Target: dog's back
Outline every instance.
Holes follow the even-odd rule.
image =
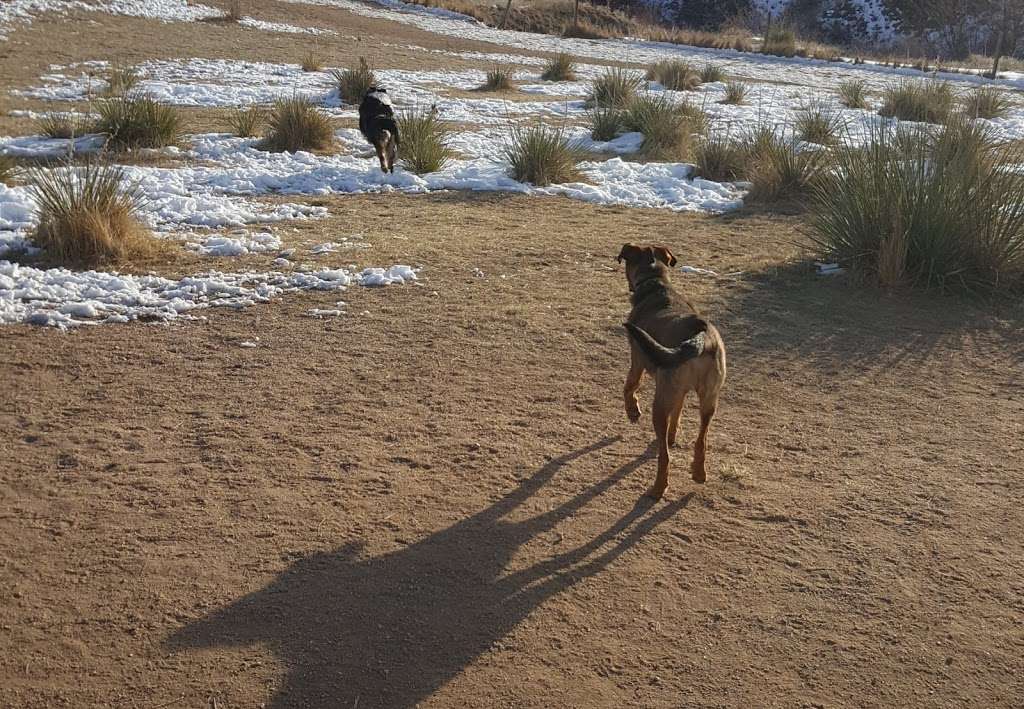
[[[364,96],[359,109],[359,127],[362,134],[374,147],[380,161],[382,172],[392,172],[399,142],[399,133],[390,98],[384,88],[371,87]]]

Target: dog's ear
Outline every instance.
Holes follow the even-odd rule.
[[[620,263],[624,260],[628,260],[641,249],[638,247],[630,243],[625,243],[622,247],[616,261]]]
[[[659,245],[656,245],[651,247],[657,259],[661,260],[662,262],[671,267],[676,265],[677,259],[667,247]]]

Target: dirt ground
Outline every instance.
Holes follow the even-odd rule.
[[[817,277],[798,244],[802,217],[749,210],[721,218],[592,205],[561,198],[449,193],[423,196],[339,196],[322,200],[332,214],[285,239],[322,241],[360,231],[372,249],[339,254],[339,261],[422,265],[420,285],[304,294],[242,311],[209,309],[201,323],[84,327],[70,333],[25,326],[0,329],[0,707],[834,707],[1019,707],[1024,705],[1024,309],[1019,305],[876,291],[841,277]],[[707,485],[689,482],[685,445],[675,455],[669,492],[656,504],[641,498],[654,476],[649,416],[630,426],[620,399],[629,354],[622,327],[629,295],[614,256],[626,240],[667,242],[683,262],[729,276],[676,278],[724,334],[731,372],[712,431]],[[192,39],[193,27],[96,16],[94,21],[153,34],[145,51],[130,32],[108,33],[98,46],[95,26],[68,28],[53,19],[13,33],[0,64],[4,87],[29,85],[45,63],[126,53],[216,57],[221,36],[176,50],[174,36]],[[343,21],[393,43],[490,49],[328,9],[266,2],[262,18],[309,25]],[[238,33],[237,56],[251,59],[263,42],[274,61],[288,58],[277,37],[216,25],[214,32]],[[62,30],[62,56],[37,62],[25,46]],[[350,314],[325,321],[304,316],[342,297]],[[697,411],[689,407],[680,439],[693,440]]]

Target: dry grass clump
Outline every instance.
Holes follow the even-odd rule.
[[[866,83],[862,80],[849,80],[839,84],[838,88],[839,100],[845,107],[856,109],[867,109],[867,90]]]
[[[770,27],[766,32],[760,51],[764,54],[787,57],[792,57],[798,54],[797,36],[795,31],[788,27],[778,25]]]
[[[845,127],[842,115],[824,100],[815,99],[806,103],[797,111],[794,124],[796,135],[801,140],[822,145],[832,145],[838,140],[839,134]]]
[[[230,132],[237,137],[247,138],[259,135],[267,119],[267,111],[263,106],[256,105],[248,107],[240,107],[233,110],[229,115],[228,121]]]
[[[725,94],[721,102],[722,104],[737,105],[741,105],[745,103],[749,90],[749,85],[743,81],[733,80],[726,83],[725,88]]]
[[[486,77],[484,82],[477,90],[483,92],[498,92],[509,91],[514,88],[512,81],[513,72],[510,68],[498,66],[494,66],[486,72]]]
[[[91,130],[108,135],[108,145],[119,150],[128,150],[144,148],[160,148],[175,145],[180,141],[182,129],[182,118],[175,107],[163,104],[146,95],[127,94],[97,101],[94,107],[98,117]]]
[[[680,161],[688,159],[692,153],[695,135],[703,133],[707,126],[707,117],[703,110],[687,102],[677,104],[661,94],[642,94],[627,106],[622,115],[623,129],[642,133],[644,137],[640,155],[650,160]]]
[[[1006,92],[991,86],[976,88],[965,94],[962,100],[962,108],[965,114],[973,118],[993,119],[1006,117],[1014,106],[1014,102]]]
[[[15,159],[9,155],[5,154],[0,154],[0,183],[7,184],[15,177],[17,166]]]
[[[603,74],[593,81],[587,100],[587,105],[609,108],[626,108],[635,98],[643,83],[643,78],[634,72],[619,68],[610,68]]]
[[[625,120],[623,109],[608,107],[595,106],[587,114],[587,120],[590,127],[591,138],[596,141],[609,141],[614,139],[624,127]]]
[[[752,183],[750,199],[762,202],[805,198],[818,178],[825,172],[830,163],[830,153],[823,149],[801,148],[796,141],[785,135],[783,131],[760,127],[747,140],[750,161],[749,178]]]
[[[511,165],[511,176],[519,182],[527,182],[539,186],[576,181],[580,176],[577,166],[583,157],[582,152],[568,141],[565,130],[561,127],[554,127],[543,124],[536,124],[529,126],[511,126],[510,137],[503,150],[504,155]]]
[[[883,90],[883,105],[878,114],[887,117],[895,117],[901,120],[934,123],[942,123],[948,118],[953,109],[955,98],[951,85],[945,82],[934,80],[909,80],[905,79],[888,86]]]
[[[303,72],[317,72],[322,71],[324,64],[322,55],[314,49],[311,49],[304,55],[300,63]]]
[[[646,74],[647,81],[655,80],[668,89],[679,91],[689,91],[696,90],[701,84],[700,74],[692,69],[689,64],[679,60],[662,60],[649,67]]]
[[[229,0],[227,13],[225,16],[225,20],[232,22],[239,22],[243,17],[242,0]]]
[[[701,68],[699,76],[702,83],[713,83],[726,81],[726,73],[719,65],[709,62]]]
[[[1024,281],[1024,177],[1010,167],[1024,163],[1024,149],[1018,144],[997,144],[982,125],[967,117],[959,116],[936,132],[900,127],[876,126],[865,145],[840,147],[834,166],[815,186],[811,238],[825,257],[845,263],[888,287],[907,285],[978,290],[1018,288]]]
[[[71,139],[87,134],[93,130],[91,123],[86,117],[68,112],[53,112],[40,117],[36,122],[36,126],[41,135],[57,139]]]
[[[700,139],[697,144],[694,156],[695,176],[718,182],[728,182],[746,179],[750,160],[750,146],[742,141],[736,140],[727,133],[713,133]]]
[[[119,167],[92,162],[79,166],[69,165],[55,169],[33,168],[27,172],[28,186],[38,208],[39,223],[32,236],[33,241],[45,250],[51,259],[62,264],[91,266],[149,258],[158,251],[159,243],[137,218],[145,200],[138,187],[127,183]]]
[[[304,96],[294,96],[274,103],[267,119],[268,129],[261,144],[261,148],[274,152],[287,152],[325,150],[333,145],[333,129],[329,116]]]
[[[120,64],[115,62],[111,64],[106,77],[107,87],[104,92],[106,96],[119,96],[124,95],[132,91],[138,84],[141,78],[137,69],[133,66]]]
[[[345,69],[332,71],[332,75],[336,82],[341,100],[349,104],[359,104],[367,92],[376,82],[375,75],[364,57],[360,57],[356,64]]]
[[[561,53],[549,60],[544,69],[541,75],[541,79],[547,81],[570,81],[576,78],[574,70],[574,63],[570,55],[565,53]]]
[[[425,174],[442,170],[456,154],[449,146],[451,132],[447,125],[438,119],[436,110],[432,108],[428,110],[412,110],[400,112],[396,118],[401,140],[398,150],[398,156],[406,169],[416,174]]]

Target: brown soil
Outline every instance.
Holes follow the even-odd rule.
[[[324,199],[332,217],[283,234],[296,246],[361,232],[373,248],[337,254],[337,263],[423,265],[420,285],[298,295],[243,311],[209,309],[200,323],[86,327],[69,333],[18,325],[0,330],[0,707],[395,707],[1020,706],[1024,644],[1024,370],[1024,311],[1018,306],[903,293],[883,294],[842,277],[816,277],[793,240],[804,226],[801,217],[749,211],[723,218],[588,205],[560,198],[448,193],[423,196],[346,196]],[[666,242],[684,262],[732,276],[676,279],[720,328],[730,350],[730,376],[712,432],[708,484],[689,482],[685,446],[675,456],[670,492],[656,505],[640,497],[654,476],[649,419],[630,427],[621,406],[621,387],[629,356],[621,326],[629,296],[613,255],[626,240]],[[177,33],[179,56],[256,55],[238,44],[278,38],[219,25],[159,25],[123,20],[154,41],[137,52],[172,53]],[[328,9],[268,3],[265,17],[300,24],[351,23],[362,36],[427,46],[430,35]],[[0,66],[4,86],[31,84],[40,69],[17,42],[59,31],[45,21],[14,33]],[[119,52],[136,39],[114,32],[97,45],[96,27],[65,28],[61,61]],[[341,298],[350,314],[325,321],[304,316]],[[692,439],[697,412],[688,410],[681,439]],[[267,53],[302,55],[303,39]],[[488,48],[444,39],[453,49]]]

